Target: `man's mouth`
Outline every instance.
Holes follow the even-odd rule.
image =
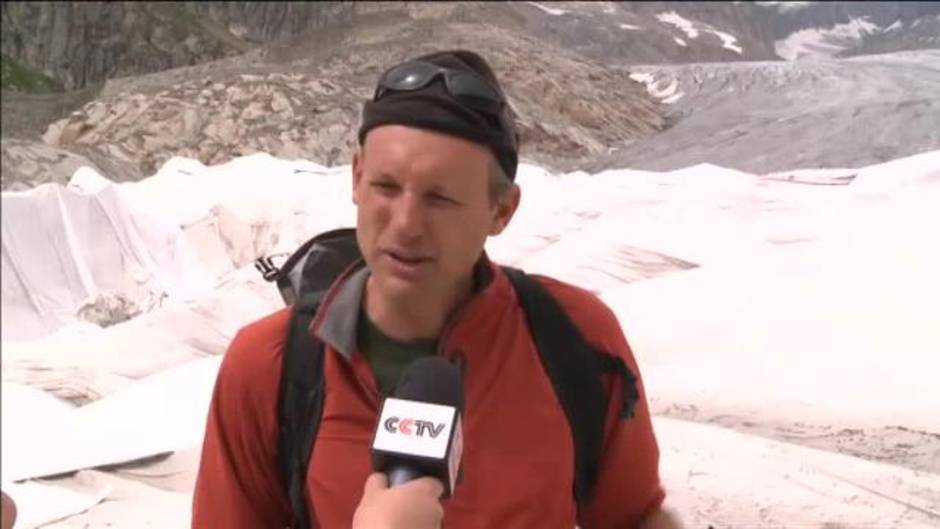
[[[406,265],[413,266],[428,262],[432,259],[424,256],[394,251],[386,251],[386,254],[393,258],[393,259]]]

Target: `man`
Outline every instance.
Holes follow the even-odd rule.
[[[447,529],[480,528],[633,528],[674,528],[675,521],[660,509],[664,496],[658,473],[659,455],[639,371],[614,314],[595,295],[548,277],[539,279],[595,348],[621,356],[638,379],[639,399],[633,419],[620,419],[621,394],[614,379],[604,381],[610,397],[601,467],[592,499],[580,512],[573,498],[574,462],[570,427],[533,343],[525,317],[507,276],[482,251],[487,238],[502,233],[518,207],[522,191],[514,182],[519,156],[514,124],[497,79],[485,61],[470,51],[434,53],[393,67],[380,78],[373,100],[365,103],[358,150],[352,160],[352,198],[357,207],[357,238],[364,260],[347,270],[326,293],[310,331],[326,344],[324,409],[307,474],[307,503],[318,528],[349,527],[357,510],[369,506],[369,495],[359,504],[364,483],[371,473],[369,449],[382,398],[393,390],[403,369],[418,356],[436,354],[463,363],[465,402],[462,477],[452,498],[440,502]],[[290,312],[287,308],[241,329],[225,355],[215,388],[194,498],[193,528],[280,528],[289,525],[291,511],[276,467],[277,389]],[[395,488],[375,491],[378,498],[395,493]]]

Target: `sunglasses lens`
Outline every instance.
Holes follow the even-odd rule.
[[[494,89],[477,77],[473,75],[460,72],[454,72],[447,75],[448,88],[454,96],[463,97],[472,97],[478,99],[495,103],[499,103],[502,99]]]
[[[382,83],[387,87],[394,90],[412,90],[420,88],[427,84],[437,71],[433,66],[422,63],[411,63],[402,65],[389,71]]]

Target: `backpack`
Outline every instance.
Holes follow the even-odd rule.
[[[302,245],[278,268],[268,256],[258,259],[255,265],[266,280],[276,283],[286,304],[293,305],[283,359],[278,401],[278,431],[277,462],[293,514],[292,529],[309,529],[311,517],[304,496],[307,469],[321,418],[324,392],[323,361],[325,346],[308,331],[323,296],[340,274],[361,257],[354,228],[342,228],[318,234]],[[575,474],[573,494],[579,510],[589,501],[599,468],[608,400],[602,384],[601,374],[613,373],[623,378],[623,404],[621,419],[632,417],[638,396],[635,378],[620,357],[596,350],[588,344],[557,302],[536,279],[520,270],[504,266],[523,308],[544,368],[551,381],[570,426],[575,449]]]

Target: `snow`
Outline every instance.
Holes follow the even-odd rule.
[[[683,97],[684,93],[678,92],[663,98],[662,101],[665,104],[674,104],[680,100]]]
[[[693,26],[692,22],[673,11],[658,14],[656,18],[662,22],[673,25],[683,31],[689,38],[694,39],[698,37],[699,33]]]
[[[655,84],[651,89],[651,94],[659,98],[667,98],[672,96],[677,93],[678,81],[677,79],[673,79],[666,88],[659,90]]]
[[[670,79],[665,88],[659,86],[668,80],[664,78],[656,80],[653,74],[647,73],[633,73],[629,76],[634,80],[643,83],[647,88],[648,93],[658,98],[665,104],[674,104],[684,96],[684,92],[678,91],[678,80],[674,78]]]
[[[900,18],[893,23],[885,28],[883,32],[888,32],[896,30],[904,28],[903,27],[903,22]]]
[[[880,27],[864,18],[853,18],[849,22],[835,25],[830,28],[813,28],[796,31],[785,38],[775,42],[775,50],[778,55],[786,60],[797,60],[803,58],[811,58],[831,56],[855,43],[867,35],[880,31]]]
[[[769,7],[776,6],[779,12],[783,13],[797,11],[809,6],[815,2],[810,1],[760,1],[755,3],[758,5],[767,6]]]
[[[758,423],[824,425],[834,430],[897,427],[940,432],[940,397],[934,380],[940,363],[940,284],[935,277],[940,265],[940,150],[864,168],[790,171],[758,176],[705,163],[670,172],[611,169],[598,173],[555,174],[535,165],[521,164],[517,177],[524,199],[506,233],[486,243],[493,260],[557,277],[595,292],[619,318],[640,365],[653,413],[695,407],[702,422],[720,416]],[[355,209],[349,198],[349,166],[331,168],[257,154],[212,167],[177,157],[142,182],[117,184],[87,168],[77,172],[67,187],[52,185],[2,195],[3,322],[2,481],[31,527],[69,513],[77,527],[183,526],[188,515],[196,459],[168,460],[185,468],[171,491],[119,479],[111,472],[82,470],[77,477],[38,481],[33,478],[175,452],[174,457],[197,452],[220,355],[241,326],[282,307],[279,295],[251,266],[256,257],[291,251],[312,234],[355,223]],[[729,429],[657,416],[653,420],[662,450],[661,468],[670,504],[690,526],[798,526],[825,520],[843,526],[927,526],[940,506],[940,475],[757,437]],[[82,321],[78,309],[103,294],[135,303],[131,318],[103,327]],[[630,76],[667,103],[682,95],[675,79],[637,72]],[[72,480],[91,480],[78,492]]]
[[[700,30],[695,28],[692,22],[673,11],[658,14],[656,18],[664,23],[673,25],[684,32],[688,38],[695,39],[699,36],[700,31],[710,33],[721,39],[723,48],[734,51],[739,54],[743,54],[743,49],[737,43],[737,38],[731,34],[714,29],[709,27],[705,27]],[[688,44],[682,39],[674,36],[674,40],[681,46],[685,47]]]
[[[530,1],[526,3],[535,7],[550,15],[559,16],[567,13],[567,11],[565,10],[554,8],[550,8],[536,2]]]
[[[734,51],[739,54],[743,54],[743,48],[737,44],[737,38],[734,36],[727,33],[712,29],[707,29],[703,30],[711,33],[722,39],[722,47]]]
[[[643,27],[628,24],[624,23],[619,24],[620,29],[629,30],[641,30],[642,28]]]
[[[647,73],[633,73],[629,76],[632,80],[643,83],[648,83],[653,82],[654,78],[653,74]]]

